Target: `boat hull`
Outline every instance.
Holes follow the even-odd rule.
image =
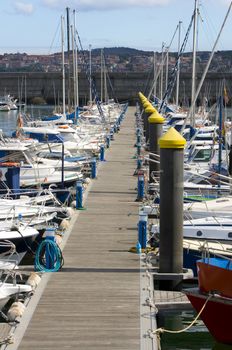
[[[223,260],[221,263],[225,262],[224,266],[218,266],[212,265],[213,261],[220,263],[219,259],[206,259],[206,262],[200,261],[197,262],[198,272],[199,288],[202,292],[207,293],[214,291],[225,297],[232,298],[232,284],[227,282],[231,280],[232,274],[232,270],[229,269],[230,265],[230,260]],[[208,260],[208,264],[207,261]]]
[[[232,314],[232,299],[223,298],[218,296],[213,296],[207,303],[200,317],[210,332],[217,342],[228,344],[232,344],[232,328],[231,324]],[[206,301],[209,295],[201,293],[198,289],[191,289],[184,292],[187,296],[195,310],[199,313]]]

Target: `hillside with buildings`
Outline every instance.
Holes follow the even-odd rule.
[[[158,52],[145,51],[128,48],[114,47],[116,48],[104,48],[104,55],[101,54],[103,50],[95,49],[91,51],[92,72],[100,72],[103,56],[108,72],[149,72],[154,70],[154,57],[158,68],[161,67],[162,53]],[[0,72],[57,72],[61,71],[62,60],[61,53],[56,53],[48,55],[29,55],[26,53],[5,53],[0,56]],[[210,67],[209,72],[218,73],[228,73],[232,72],[232,51],[218,51],[215,54]],[[197,72],[202,72],[207,62],[211,52],[197,52]],[[181,72],[188,73],[191,71],[192,61],[192,53],[185,53],[181,59]],[[80,72],[84,72],[89,61],[89,51],[84,51],[79,53],[78,54],[78,68]],[[172,52],[168,53],[168,69],[171,71],[176,62],[177,54]],[[66,63],[72,61],[72,53],[69,54],[69,59],[66,51],[65,56]],[[165,57],[167,53],[163,53],[163,57]],[[163,66],[167,66],[166,61]]]

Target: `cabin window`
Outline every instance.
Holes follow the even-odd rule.
[[[232,232],[229,232],[228,234],[228,238],[232,238]]]
[[[200,235],[201,237],[203,233],[201,232],[203,231],[197,231],[196,235],[199,237]]]
[[[199,150],[196,154],[194,158],[194,161],[206,161],[204,162],[210,161],[211,157],[211,149],[203,149]]]

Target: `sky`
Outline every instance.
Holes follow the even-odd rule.
[[[29,54],[50,54],[61,50],[60,28],[61,16],[66,14],[65,8],[70,7],[70,22],[73,23],[73,10],[76,10],[76,28],[79,34],[84,49],[88,49],[90,44],[92,48],[115,47],[128,47],[150,51],[161,51],[162,45],[169,46],[179,21],[181,21],[181,42],[183,40],[191,19],[194,8],[194,0],[0,0],[1,25],[0,38],[0,54],[7,53],[25,52]],[[231,0],[199,0],[200,13],[198,35],[198,50],[210,50],[213,46],[230,4]],[[217,46],[217,50],[232,50],[231,32],[232,28],[232,9]],[[176,33],[170,51],[177,51],[178,45],[178,36]],[[185,50],[190,52],[192,48],[192,31]]]

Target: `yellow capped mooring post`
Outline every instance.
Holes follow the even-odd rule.
[[[148,143],[149,137],[149,126],[148,119],[151,114],[152,114],[157,110],[152,106],[151,102],[149,105],[145,107],[144,114],[144,133],[146,144]]]
[[[155,108],[154,107],[155,111],[149,116],[148,120],[149,126],[149,153],[150,151],[149,158],[150,159],[149,166],[149,183],[150,183],[154,182],[154,178],[159,178],[159,174],[160,166],[159,162],[160,160],[160,149],[158,141],[161,136],[162,136],[163,130],[163,124],[165,119],[161,116]]]
[[[144,110],[143,103],[144,103],[148,101],[146,97],[140,92],[138,94],[139,98],[138,100],[139,106],[140,112],[139,110],[140,114],[142,114],[143,108]]]
[[[160,243],[159,272],[164,273],[170,276],[165,280],[160,281],[160,289],[169,290],[178,290],[181,284],[183,271],[183,175],[184,153],[184,147],[187,141],[172,127],[159,139],[160,153]]]

